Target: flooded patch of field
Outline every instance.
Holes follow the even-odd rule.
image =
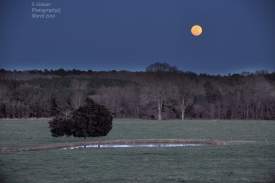
[[[62,148],[65,150],[69,150],[87,148],[163,148],[180,147],[192,147],[201,146],[205,144],[105,144],[99,145],[101,144],[96,145],[92,144],[93,145],[85,145],[72,147],[66,148]]]

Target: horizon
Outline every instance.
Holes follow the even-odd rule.
[[[43,72],[47,71],[50,72],[54,72],[59,70],[63,70],[66,72],[74,71],[87,72],[91,71],[92,72],[128,72],[137,73],[148,72],[145,67],[143,70],[134,70],[120,69],[102,70],[98,70],[87,68],[88,69],[69,68],[64,68],[60,67],[52,68],[38,68],[18,69],[9,69],[0,67],[0,71],[3,70],[9,72],[24,72],[39,71]],[[220,76],[228,76],[238,74],[240,75],[264,73],[265,74],[274,74],[275,72],[275,70],[267,70],[263,69],[255,70],[246,70],[237,72],[221,73],[212,73],[196,72],[188,70],[184,70],[177,68],[178,69],[177,73],[192,73],[198,75]],[[165,71],[161,71],[164,72],[165,74]]]

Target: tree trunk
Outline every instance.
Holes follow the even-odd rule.
[[[184,120],[185,118],[185,101],[183,97],[181,107],[181,120]]]
[[[160,98],[158,101],[158,120],[162,120],[162,101]]]

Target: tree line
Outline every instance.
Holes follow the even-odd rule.
[[[97,72],[91,70],[87,71],[71,70],[67,71],[63,69],[53,70],[15,71],[0,70],[0,118],[18,118],[41,117],[51,117],[61,113],[65,115],[78,108],[82,105],[88,96],[98,103],[107,107],[112,113],[114,117],[120,118],[165,119],[266,119],[268,120],[275,119],[275,73],[269,73],[264,71],[260,71],[253,73],[248,73],[221,75],[198,74],[190,72],[183,72],[174,67],[164,63],[156,63],[147,67],[145,72],[113,71]]]

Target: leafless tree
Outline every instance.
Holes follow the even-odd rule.
[[[87,96],[87,93],[88,81],[76,79],[73,79],[71,83],[71,89],[72,93],[71,102],[74,109],[78,109],[84,101]]]

